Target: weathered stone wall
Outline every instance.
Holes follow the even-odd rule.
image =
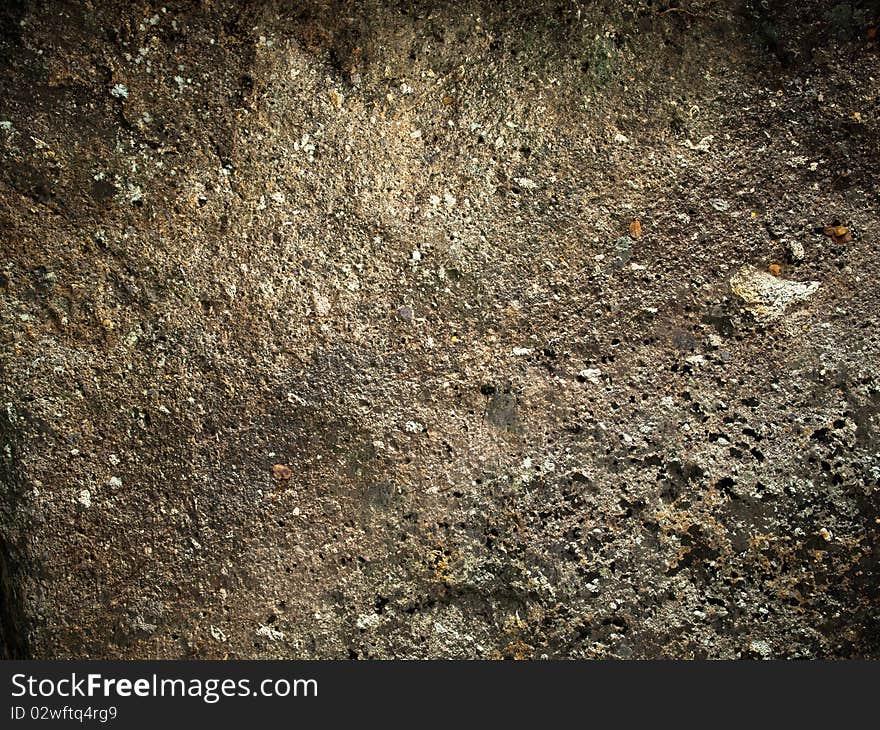
[[[718,2],[181,2],[4,3],[0,52],[0,333],[1,635],[8,655],[43,657],[877,657],[879,347],[877,4]]]

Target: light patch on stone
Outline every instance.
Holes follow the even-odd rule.
[[[601,370],[597,368],[588,368],[580,371],[579,376],[585,380],[597,385],[601,384]]]
[[[331,310],[331,304],[329,300],[325,295],[318,291],[313,291],[312,296],[315,313],[321,317],[327,316]]]
[[[357,629],[365,630],[376,626],[381,622],[381,617],[375,613],[370,614],[363,614],[357,617],[356,622]]]
[[[746,265],[736,272],[730,281],[731,290],[744,301],[748,310],[758,319],[771,320],[780,317],[790,305],[806,300],[817,291],[820,285],[815,281],[801,282],[786,280],[755,268],[754,266]]]
[[[272,641],[277,641],[285,638],[284,632],[267,625],[260,625],[256,632],[258,636],[264,637]]]

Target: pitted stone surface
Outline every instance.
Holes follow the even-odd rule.
[[[4,3],[0,13],[0,424],[2,637],[7,655],[40,657],[877,657],[880,338],[877,80],[880,68],[870,4],[692,1],[678,13],[648,2],[172,2],[95,2]],[[745,270],[764,287],[821,287],[775,319],[757,318],[729,283]],[[851,239],[824,235],[825,227],[844,225]]]

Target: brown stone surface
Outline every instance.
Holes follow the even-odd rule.
[[[671,2],[112,2],[84,2],[4,3],[0,13],[0,479],[0,622],[6,655],[42,657],[860,657],[880,655],[878,619],[880,261],[878,251],[878,51],[876,2]],[[770,319],[730,288],[733,276],[779,263],[778,281],[820,283]],[[831,226],[845,226],[849,237],[823,234]]]

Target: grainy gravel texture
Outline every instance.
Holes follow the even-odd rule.
[[[0,10],[0,373],[2,640],[8,657],[333,658],[877,657],[880,653],[880,456],[880,309],[877,3],[634,0],[630,2],[112,2],[5,2]]]

